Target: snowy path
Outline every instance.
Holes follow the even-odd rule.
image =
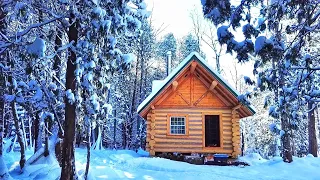
[[[264,160],[258,160],[258,157],[253,156],[246,159],[253,164],[248,167],[222,167],[216,166],[194,165],[182,162],[178,162],[160,158],[153,158],[145,157],[132,151],[124,150],[116,151],[108,150],[102,151],[92,151],[89,177],[96,180],[109,179],[124,179],[159,180],[167,179],[200,180],[212,179],[235,180],[285,180],[289,179],[296,180],[320,180],[320,158],[307,157],[303,158],[296,158],[292,164],[285,164],[279,159],[272,160],[268,161]],[[47,180],[56,179],[60,173],[60,169],[57,164],[53,163],[49,165],[40,164],[27,167],[23,174],[19,174],[15,168],[18,163],[19,153],[14,153],[7,156],[6,162],[11,171],[11,175],[16,179],[43,179]],[[80,176],[84,174],[86,158],[86,149],[76,149],[76,167]]]

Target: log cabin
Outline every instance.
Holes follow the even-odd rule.
[[[157,83],[158,85],[154,86],[151,94],[138,106],[138,114],[146,120],[147,129],[146,150],[153,156],[157,154],[167,152],[173,152],[187,154],[196,153],[205,154],[209,153],[211,154],[222,153],[235,158],[240,154],[240,131],[239,120],[245,117],[252,116],[255,112],[254,107],[241,104],[238,99],[239,92],[230,86],[219,73],[214,70],[207,63],[198,53],[193,52],[180,63],[164,80]]]

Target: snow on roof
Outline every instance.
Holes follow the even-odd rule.
[[[164,80],[155,80],[153,81],[152,82],[152,93],[156,88],[157,90],[158,86],[161,86],[163,81]]]
[[[154,86],[153,86],[151,94],[138,106],[137,111],[139,113],[145,108],[160,91],[184,68],[187,64],[193,60],[198,60],[204,67],[208,69],[210,73],[212,73],[215,78],[219,81],[228,89],[229,89],[232,94],[237,98],[240,94],[237,90],[230,85],[220,74],[216,71],[202,58],[200,54],[196,52],[192,52],[163,80],[156,83],[158,85]],[[248,107],[252,113],[255,113],[256,111],[254,107],[250,105]],[[192,57],[196,56],[195,57],[195,58]]]

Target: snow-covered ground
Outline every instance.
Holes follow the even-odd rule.
[[[240,167],[229,167],[198,165],[193,165],[182,162],[178,162],[160,158],[151,158],[143,151],[135,152],[127,150],[103,150],[101,151],[92,151],[92,155],[89,175],[90,179],[137,179],[141,180],[170,179],[196,180],[207,179],[221,179],[225,180],[238,179],[250,179],[254,180],[263,179],[304,180],[315,179],[320,180],[320,158],[316,158],[309,156],[302,158],[294,158],[294,162],[290,164],[283,163],[281,158],[275,158],[271,160],[262,159],[258,154],[252,154],[242,158],[242,160],[248,162],[252,166]],[[13,153],[5,154],[4,158],[11,175],[15,179],[44,179],[46,180],[57,179],[60,173],[60,168],[55,160],[48,158],[46,164],[30,165],[26,167],[24,173],[20,174],[18,166],[19,153],[15,152]],[[76,149],[76,165],[79,176],[83,176],[84,172],[86,159],[86,149]],[[27,156],[33,154],[28,151]]]

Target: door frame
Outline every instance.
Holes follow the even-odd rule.
[[[202,113],[202,141],[203,141],[202,145],[204,150],[223,150],[223,130],[222,113]],[[220,146],[218,147],[206,147],[205,144],[205,116],[207,115],[218,115],[219,117],[219,124],[220,142]]]

